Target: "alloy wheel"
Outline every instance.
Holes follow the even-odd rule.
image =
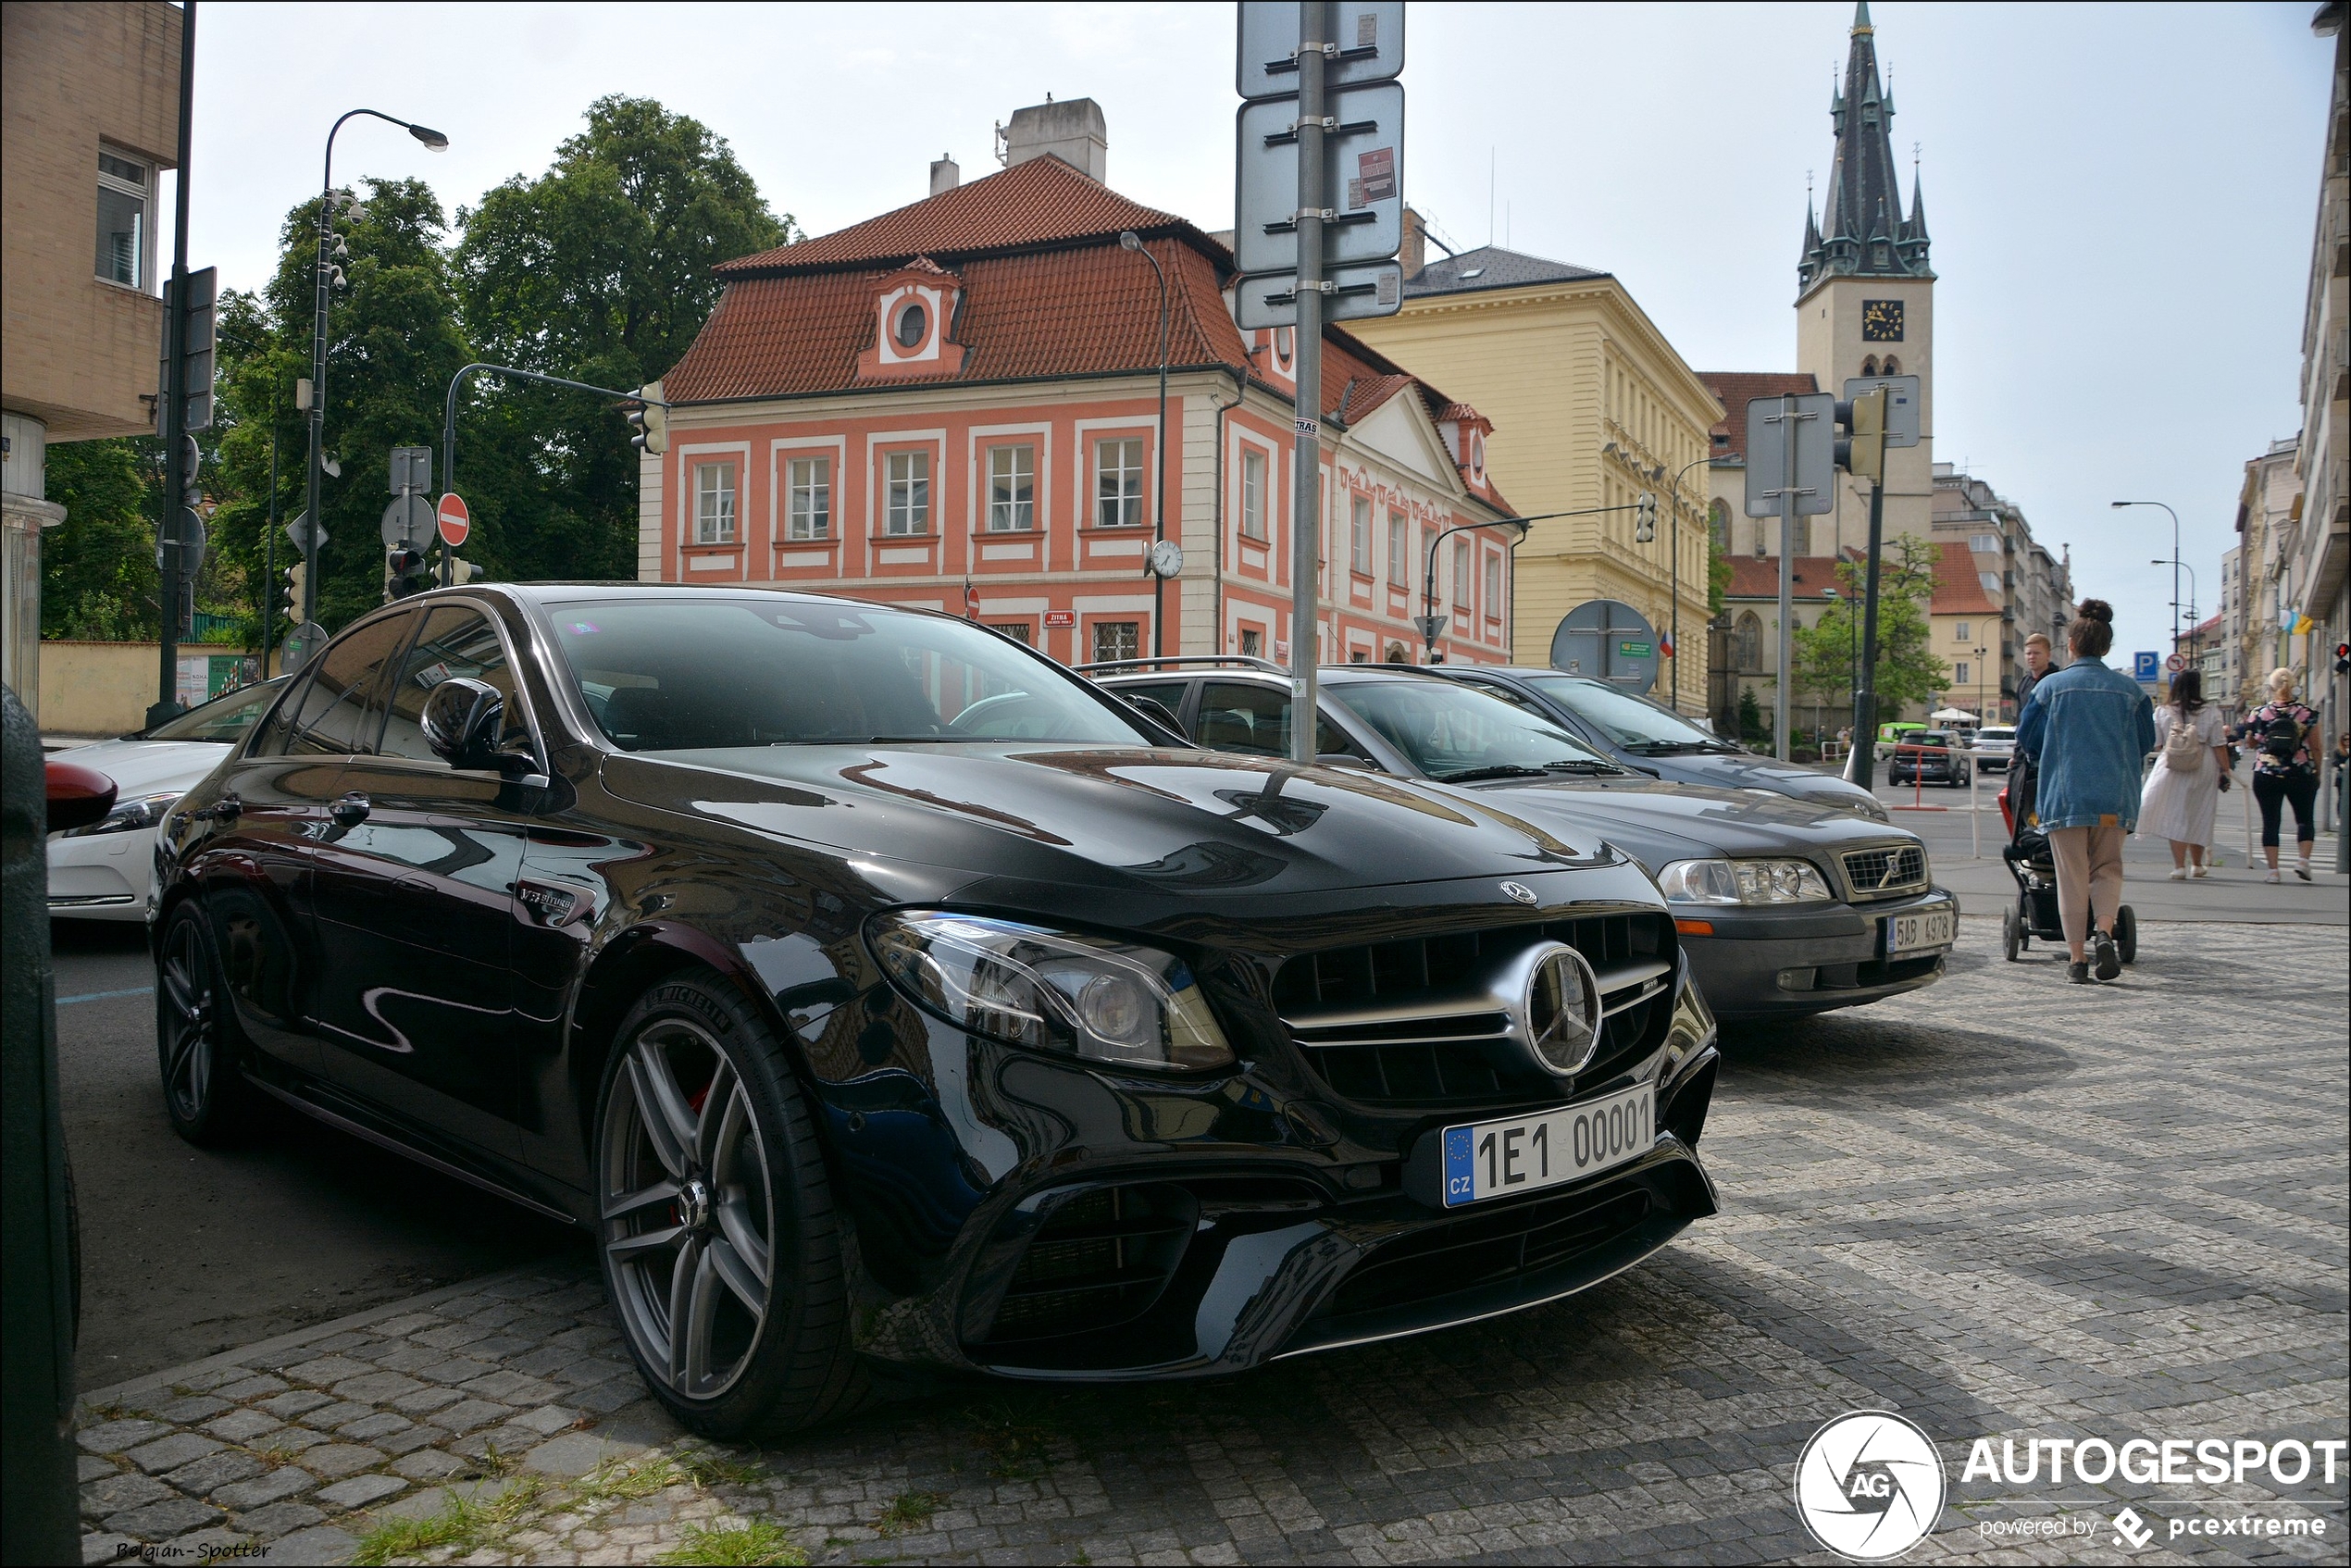
[[[654,1019],[630,1039],[610,1091],[599,1163],[602,1236],[616,1305],[647,1366],[678,1397],[704,1401],[724,1393],[746,1372],[771,1313],[776,1226],[766,1151],[752,1098],[734,1065],[712,1036],[691,1022],[672,1016]]]
[[[168,933],[157,977],[163,1007],[163,1080],[176,1114],[183,1124],[195,1124],[204,1119],[218,1052],[219,1029],[212,968],[197,920],[188,916],[175,921]]]

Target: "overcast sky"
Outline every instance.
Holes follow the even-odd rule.
[[[2164,499],[2179,509],[2202,615],[2211,613],[2245,459],[2299,426],[2296,385],[2332,48],[2307,30],[2315,0],[2234,6],[1938,6],[1884,0],[1872,7],[1880,56],[1894,79],[1899,155],[1920,143],[1937,275],[1936,457],[1960,461],[2023,507],[2039,540],[2072,547],[2078,589],[2118,604],[2118,652],[2162,646],[2169,622],[2170,524],[2159,510],[2109,511],[2115,496]],[[441,128],[454,145],[434,156],[392,127],[355,119],[338,140],[337,177],[423,177],[454,212],[509,176],[539,173],[600,93],[650,95],[728,138],[774,207],[820,234],[923,196],[929,159],[952,153],[970,180],[992,170],[992,125],[1043,97],[1094,96],[1107,115],[1111,185],[1214,230],[1232,224],[1233,11],[1229,5],[971,6],[951,10],[853,6],[247,6],[207,0],[199,9],[192,260],[246,288],[267,277],[283,213],[318,185],[320,144],[336,114],[362,105]],[[1823,183],[1832,144],[1827,105],[1853,8],[1827,4],[1706,6],[1426,6],[1408,13],[1406,196],[1459,244],[1498,243],[1613,272],[1696,369],[1793,368],[1793,286],[1808,171]]]

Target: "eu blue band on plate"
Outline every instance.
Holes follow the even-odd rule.
[[[1473,1128],[1457,1127],[1447,1130],[1444,1148],[1445,1203],[1449,1206],[1472,1201],[1474,1195]]]

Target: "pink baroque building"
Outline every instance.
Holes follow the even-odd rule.
[[[643,461],[639,571],[643,579],[802,588],[965,614],[1070,663],[1165,652],[1288,657],[1295,395],[1290,332],[1240,331],[1230,314],[1230,252],[1184,219],[1129,202],[1055,156],[1041,156],[835,233],[726,263],[722,301],[660,390],[672,407],[668,453]],[[1320,399],[1325,464],[1320,644],[1326,661],[1417,660],[1431,544],[1447,660],[1502,662],[1510,646],[1511,529],[1445,529],[1513,516],[1483,467],[1487,422],[1340,330],[1327,333]],[[1182,573],[1163,584],[1145,566],[1158,524],[1157,383],[1163,271],[1167,284],[1169,364],[1164,535],[1183,546]],[[1121,232],[1136,233],[1150,255],[1121,248]]]

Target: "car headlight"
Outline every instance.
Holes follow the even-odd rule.
[[[1202,1069],[1229,1065],[1236,1059],[1185,960],[1157,949],[993,918],[940,913],[911,913],[878,915],[869,929],[872,947],[891,982],[915,1004],[952,1024],[1006,1043],[1128,1065]]]
[[[182,790],[150,795],[117,803],[105,818],[95,824],[66,833],[62,837],[76,837],[127,832],[159,826],[168,811],[180,799]]]
[[[1817,869],[1806,861],[1708,859],[1677,862],[1667,865],[1657,877],[1661,891],[1669,902],[1727,905],[1772,905],[1830,901],[1835,897]]]

